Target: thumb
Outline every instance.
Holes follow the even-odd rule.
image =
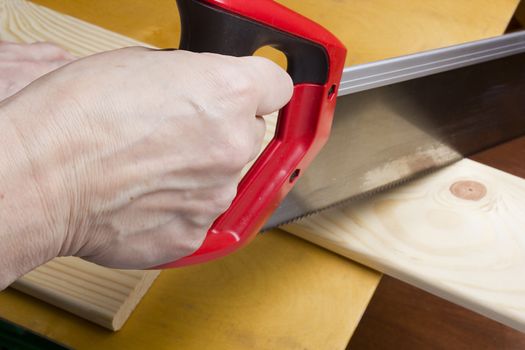
[[[273,62],[265,58],[253,56],[243,57],[241,59],[245,63],[248,73],[254,81],[258,94],[258,100],[257,115],[265,115],[278,110],[288,103],[292,96],[293,92],[293,83],[291,77],[283,69]]]

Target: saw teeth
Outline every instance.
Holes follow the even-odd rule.
[[[304,214],[286,221],[275,227],[271,227],[261,230],[262,233],[272,229],[294,223],[298,221],[324,211],[348,204],[354,202],[366,200],[378,194],[386,192],[406,183],[417,180],[437,171],[460,160],[458,159],[443,164],[442,166],[426,169],[407,177],[387,184],[374,189],[351,197],[327,206]]]

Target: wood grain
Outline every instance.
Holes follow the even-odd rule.
[[[32,271],[14,283],[11,287],[49,303],[112,330],[119,330],[124,324],[130,315],[159,274],[159,271],[112,270],[71,257],[58,258]]]
[[[47,41],[55,43],[77,56],[84,56],[98,52],[129,46],[147,45],[138,41],[109,31],[88,23],[80,21],[27,1],[13,0],[1,0],[0,5],[0,40],[30,43],[40,41]]]
[[[472,349],[495,350],[516,350],[525,348],[525,333],[520,332],[435,296],[395,279],[384,275],[347,348],[349,350],[398,349],[410,350],[429,349],[443,349],[468,350]],[[525,136],[478,153],[470,158],[477,161],[523,178],[525,178]]]
[[[283,228],[308,240],[452,301],[458,303],[515,328],[525,331],[525,279],[521,278],[525,273],[525,180],[470,160],[465,159],[434,174],[374,197],[367,201],[328,211]],[[462,187],[459,191],[455,186]]]
[[[325,26],[338,36],[348,48],[347,65],[358,64],[461,43],[499,35],[503,33],[515,10],[519,0],[382,0],[278,0],[283,4]],[[180,27],[177,8],[174,0],[152,0],[148,1],[136,0],[77,0],[73,1],[33,0],[35,2],[134,38],[161,47],[177,47],[180,33]],[[276,54],[269,56],[283,63]]]

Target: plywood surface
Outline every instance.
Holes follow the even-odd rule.
[[[436,173],[379,195],[368,200],[325,212],[283,228],[289,231],[327,248],[452,301],[470,308],[487,316],[518,329],[525,331],[525,180],[468,159],[465,159]]]
[[[0,293],[0,316],[27,327],[78,349],[153,349],[157,350],[188,349],[298,349],[344,349],[375,289],[378,279],[377,273],[285,233],[275,231],[263,235],[244,250],[217,262],[181,269],[162,272],[122,329],[114,333],[11,289]]]
[[[362,63],[480,39],[502,34],[520,0],[323,0],[279,0],[277,1],[320,23],[337,35],[348,48],[347,65]],[[34,0],[35,2],[127,35],[141,41],[148,42],[160,47],[177,47],[180,30],[179,18],[175,0],[82,0],[68,1],[46,0]]]
[[[162,272],[121,331],[113,333],[10,288],[0,294],[0,316],[25,326],[78,349],[251,349],[344,349],[378,283],[380,274],[306,242],[279,231],[272,231],[259,237],[246,249],[223,260],[199,266]],[[141,44],[136,41],[21,0],[0,0],[0,39],[28,42],[46,40],[55,42],[79,56],[117,47]],[[133,21],[135,29],[139,28],[141,12],[126,15],[123,10],[112,17],[114,22]],[[96,8],[101,12],[111,8],[113,1],[100,2]],[[56,3],[72,4],[77,2],[57,1]]]

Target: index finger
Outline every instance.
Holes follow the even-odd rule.
[[[239,58],[244,62],[247,72],[251,77],[257,89],[258,97],[257,115],[264,115],[269,114],[280,109],[288,103],[292,96],[293,92],[293,83],[291,78],[286,71],[270,60],[261,57],[253,56]]]

